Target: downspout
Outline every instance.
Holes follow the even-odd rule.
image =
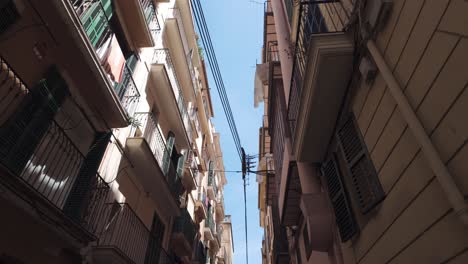
[[[400,111],[408,124],[408,126],[414,135],[421,148],[423,153],[447,197],[457,216],[459,216],[464,224],[468,226],[468,206],[461,191],[457,186],[452,176],[445,165],[420,121],[408,101],[401,88],[385,60],[376,46],[374,40],[367,40],[367,47],[389,89],[398,106]]]

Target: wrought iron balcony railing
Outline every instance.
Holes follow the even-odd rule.
[[[133,78],[133,70],[137,61],[134,57],[129,58],[123,65],[121,70],[113,69],[108,69],[117,66],[111,65],[107,62],[109,56],[115,56],[115,59],[123,59],[123,55],[111,25],[110,20],[113,14],[112,4],[110,0],[100,0],[96,1],[88,0],[69,0],[72,4],[77,15],[80,19],[82,26],[95,50],[96,55],[99,59],[104,69],[108,74],[108,79],[113,85],[116,93],[123,107],[127,112],[128,116],[131,116],[135,110],[140,97],[140,94]],[[150,11],[147,19],[154,19]],[[157,19],[156,22],[150,22],[153,24],[157,23]]]
[[[211,231],[214,235],[215,231],[215,223],[213,217],[213,207],[210,206],[207,211],[207,218],[205,220],[205,227],[210,228]]]
[[[288,118],[292,137],[294,137],[298,114],[299,114],[302,90],[308,57],[308,51],[310,42],[314,35],[319,34],[324,34],[342,32],[345,28],[347,23],[340,14],[343,9],[342,3],[338,0],[317,0],[315,1],[304,1],[299,4],[299,16],[296,37],[296,42],[293,67],[288,108]]]
[[[144,263],[150,234],[149,230],[148,230],[128,204],[112,203],[108,203],[100,213],[100,223],[98,233],[99,238],[98,240],[97,247],[104,247],[113,248],[136,263]]]
[[[186,131],[189,136],[189,140],[192,141],[191,134],[191,127],[189,115],[186,107],[187,105],[182,92],[171,57],[170,53],[168,49],[155,49],[153,56],[152,63],[159,64],[164,64],[166,68],[170,83],[171,83],[173,93],[175,97],[179,111],[181,117]]]
[[[39,200],[43,200],[49,204],[68,219],[74,222],[90,233],[94,234],[95,224],[89,213],[98,209],[109,191],[109,187],[97,173],[78,191],[83,195],[69,204],[70,196],[83,168],[88,166],[86,158],[60,125],[54,120],[55,114],[61,110],[61,103],[68,94],[63,90],[55,87],[61,83],[49,83],[54,90],[53,92],[49,89],[47,81],[41,81],[31,90],[25,85],[4,59],[0,57],[0,76],[4,77],[5,82],[0,85],[3,92],[3,84],[8,84],[11,90],[2,99],[2,110],[0,117],[0,164],[14,177],[12,180],[24,187],[22,190],[36,194]],[[55,100],[55,96],[62,98]]]
[[[269,122],[269,131],[271,143],[270,149],[274,155],[274,166],[276,175],[281,175],[283,163],[284,152],[285,138],[288,134],[287,127],[288,125],[286,119],[286,107],[283,92],[278,86],[271,85],[269,91]]]
[[[153,38],[154,42],[156,42],[159,38],[161,30],[160,24],[158,19],[156,10],[154,5],[153,0],[140,0],[141,2],[142,7],[144,11],[146,21],[149,29]]]
[[[160,244],[163,238],[154,236],[128,204],[124,203],[107,203],[98,214],[99,223],[97,248],[112,248],[128,258],[134,263],[175,263],[172,257],[164,251]]]
[[[160,168],[163,173],[165,172],[165,164],[169,164],[169,169],[165,175],[166,180],[170,189],[173,194],[176,201],[179,201],[179,197],[183,191],[183,185],[182,187],[181,177],[178,175],[174,165],[170,159],[171,155],[166,145],[165,140],[154,117],[152,113],[148,112],[137,112],[134,116],[134,126],[139,127],[142,132],[142,136],[144,137],[150,148]],[[169,159],[168,161],[164,159]]]
[[[173,229],[173,233],[182,233],[189,244],[192,245],[195,240],[196,235],[198,230],[197,226],[193,221],[187,209],[182,209],[181,211],[181,215],[177,217],[174,221]]]
[[[215,175],[214,170],[210,169],[208,173],[208,187],[212,187],[214,192],[215,197],[217,196],[218,192],[218,187],[215,180]]]

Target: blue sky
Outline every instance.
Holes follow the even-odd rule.
[[[234,117],[242,144],[248,154],[258,154],[258,133],[263,114],[262,105],[256,110],[253,106],[253,87],[256,61],[261,62],[261,50],[263,38],[263,3],[259,1],[245,0],[201,0],[211,37]],[[226,214],[232,214],[235,253],[233,264],[245,263],[245,241],[244,222],[243,189],[241,174],[235,173],[225,173],[229,183],[225,188],[225,200]],[[234,144],[211,72],[208,72],[210,83],[215,114],[214,123],[217,131],[221,133],[221,140],[224,162],[226,170],[240,170],[241,165]],[[261,244],[263,232],[259,226],[258,199],[258,190],[255,175],[250,175],[250,183],[247,189],[248,231],[249,253],[249,264],[261,263]]]

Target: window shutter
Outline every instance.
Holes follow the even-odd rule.
[[[159,263],[161,255],[161,250],[164,238],[165,229],[165,225],[164,225],[156,211],[154,215],[148,243],[147,248],[145,259],[145,264],[155,263]]]
[[[175,141],[175,137],[173,133],[171,131],[166,142],[166,150],[164,154],[163,163],[163,169],[164,175],[167,175],[169,171],[171,160],[171,159],[173,148]]]
[[[352,182],[358,201],[362,213],[367,213],[371,210],[384,199],[385,195],[380,183],[377,173],[368,153],[366,146],[353,115],[348,119],[338,132],[338,136],[344,156],[348,166],[348,169],[352,178]]]
[[[185,162],[187,157],[187,152],[189,151],[185,151],[185,153],[184,153],[179,157],[177,167],[177,176],[180,178],[184,177],[183,176],[185,166]]]
[[[334,156],[331,157],[324,165],[322,168],[322,172],[326,179],[330,198],[334,209],[336,221],[340,232],[341,239],[343,242],[348,240],[359,231],[354,217],[350,203],[349,198],[344,187],[343,181],[341,176]]]
[[[3,3],[0,3],[0,18],[1,16],[0,23],[0,34],[4,33],[10,26],[14,24],[19,17],[19,14],[14,2],[14,1],[10,0]]]

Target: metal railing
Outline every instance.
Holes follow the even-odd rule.
[[[101,64],[106,64],[106,60],[109,53],[108,49],[112,47],[113,38],[116,37],[109,21],[113,14],[111,1],[107,0],[91,1],[93,0],[69,0],[72,4],[77,15],[80,19],[84,30],[93,46],[97,57],[101,60]],[[121,76],[108,77],[109,81],[113,84],[116,93],[123,107],[127,112],[128,116],[132,116],[140,97],[140,94],[133,78],[133,71],[136,61],[133,56],[124,64]],[[152,19],[151,13],[147,19]],[[114,80],[120,80],[118,82]]]
[[[100,220],[99,228],[97,233],[99,237],[97,247],[109,247],[119,251],[130,259],[136,263],[144,263],[150,234],[149,230],[146,227],[129,205],[124,203],[108,203],[100,213]]]
[[[156,42],[159,38],[161,29],[159,21],[157,16],[157,12],[153,2],[153,0],[140,0],[142,8],[144,12],[145,18],[149,29],[153,38],[154,42]]]
[[[122,74],[122,81],[119,83],[115,83],[114,87],[122,105],[127,112],[128,116],[132,116],[136,109],[140,98],[140,94],[136,84],[133,78],[133,70],[138,60],[133,56],[128,59],[125,63]]]
[[[138,264],[149,263],[175,263],[173,259],[161,246],[158,241],[162,241],[163,238],[154,236],[128,204],[124,203],[106,203],[104,207],[97,213],[97,219],[99,219],[99,224],[97,233],[99,237],[96,246],[98,248],[112,248],[128,258],[134,263]],[[156,241],[155,244],[152,240]]]
[[[88,186],[83,186],[85,195],[71,208],[67,208],[74,212],[78,217],[73,217],[65,211],[65,207],[82,168],[86,166],[85,157],[60,125],[53,119],[60,108],[60,104],[55,101],[54,96],[49,89],[46,81],[42,81],[31,90],[28,89],[4,59],[0,57],[0,76],[10,78],[10,82],[16,83],[18,91],[21,96],[19,102],[15,102],[17,94],[9,92],[1,99],[3,108],[0,117],[5,121],[0,124],[0,162],[13,175],[30,190],[47,201],[71,220],[75,222],[90,233],[94,233],[95,229],[94,221],[90,215],[92,211],[96,210],[105,199],[109,190],[107,183],[97,174],[91,181]]]
[[[209,206],[207,212],[207,218],[205,220],[205,227],[210,228],[211,231],[214,235],[215,231],[215,223],[213,217],[213,207],[211,206]]]
[[[279,62],[280,60],[279,53],[278,42],[276,41],[269,41],[267,45],[268,54],[267,58],[269,63],[270,62]]]
[[[187,209],[182,209],[181,211],[181,215],[175,218],[173,228],[173,233],[182,233],[185,238],[189,243],[191,246],[195,240],[196,235],[198,230],[196,225],[193,221]]]
[[[0,77],[2,81],[0,84],[0,93],[1,97],[0,102],[0,126],[7,121],[10,116],[19,108],[21,103],[23,99],[29,92],[29,91],[25,84],[2,57],[0,57]]]
[[[313,35],[318,34],[334,33],[341,32],[345,29],[346,23],[340,14],[340,10],[344,10],[339,0],[321,0],[319,1],[308,1],[300,3],[298,24],[296,36],[297,36],[295,50],[289,101],[288,114],[288,118],[290,126],[292,140],[294,140],[297,118],[299,114],[302,90],[308,57],[308,51],[310,42]]]
[[[218,194],[218,186],[217,186],[215,178],[216,178],[215,174],[213,170],[210,170],[208,174],[208,187],[212,187],[215,196],[215,200]]]
[[[169,51],[166,47],[165,49],[155,49],[153,54],[152,63],[157,64],[163,64],[166,68],[167,73],[171,84],[173,93],[179,110],[180,115],[184,125],[186,133],[191,136],[191,127],[189,115],[186,107],[187,105],[182,92],[180,84],[177,78],[176,72]],[[190,136],[189,139],[191,141],[193,140]]]
[[[139,128],[142,134],[141,136],[145,139],[153,154],[162,172],[164,173],[164,159],[170,159],[172,153],[170,153],[166,145],[164,137],[162,135],[158,125],[155,119],[153,114],[149,112],[137,112],[134,116],[134,126]],[[173,194],[176,201],[179,201],[179,197],[183,190],[183,186],[180,178],[177,174],[175,167],[171,160],[169,160],[169,171],[165,174],[165,178],[168,184],[169,188]],[[132,131],[132,136],[134,133]]]
[[[282,167],[283,166],[284,148],[285,143],[284,140],[287,135],[286,107],[283,101],[286,101],[282,95],[282,91],[277,86],[273,85],[269,91],[269,127],[270,141],[271,143],[270,148],[274,156],[274,166],[276,175],[281,175]]]

